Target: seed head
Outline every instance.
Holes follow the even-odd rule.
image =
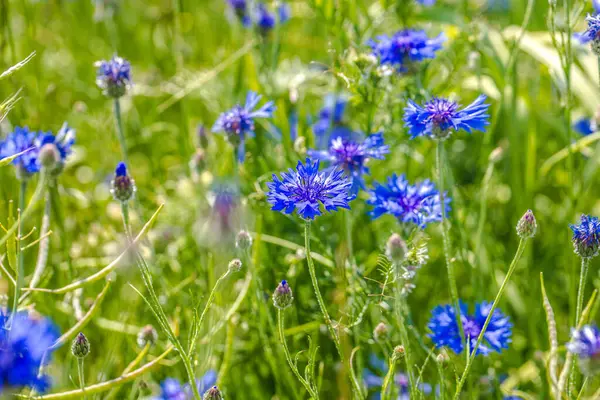
[[[389,329],[388,327],[385,323],[381,322],[375,327],[373,334],[374,340],[379,341],[387,339],[389,335]]]
[[[239,259],[235,258],[230,261],[228,265],[228,268],[230,272],[237,272],[241,270],[242,266],[242,261]]]
[[[252,237],[247,231],[243,230],[237,234],[236,239],[236,248],[237,248],[244,251],[245,250],[250,249],[252,245]]]
[[[152,347],[158,339],[158,334],[155,328],[151,325],[145,325],[140,331],[137,336],[137,343],[140,348],[144,347],[148,344]]]
[[[204,393],[203,400],[223,400],[224,398],[217,386],[213,386]]]
[[[406,243],[399,234],[393,233],[388,239],[386,245],[386,254],[388,258],[392,261],[397,262],[403,261],[407,251],[407,247]]]
[[[405,348],[403,345],[399,345],[395,347],[392,354],[392,360],[395,361],[399,360],[403,358],[405,354]]]

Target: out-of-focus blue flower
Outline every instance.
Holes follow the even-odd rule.
[[[579,329],[572,328],[571,333],[571,340],[567,345],[568,351],[577,355],[579,359],[579,364],[583,373],[587,375],[595,375],[600,373],[600,330],[595,326],[587,325]]]
[[[213,214],[217,219],[221,228],[227,230],[231,229],[231,217],[234,210],[239,205],[240,195],[238,187],[234,183],[220,182],[213,185],[210,192],[210,200],[213,212]]]
[[[486,99],[486,95],[480,95],[474,102],[463,109],[458,103],[447,99],[439,98],[434,98],[421,106],[409,100],[405,110],[404,120],[407,127],[412,138],[420,136],[428,136],[434,138],[445,139],[454,131],[462,129],[470,133],[474,130],[483,131],[489,123],[489,116],[487,113],[489,104],[484,103]]]
[[[600,0],[592,0],[592,5],[594,9],[594,14],[596,15],[600,13]]]
[[[442,44],[445,40],[445,36],[441,34],[434,38],[429,38],[424,30],[417,30],[408,29],[399,31],[392,36],[380,35],[373,40],[369,40],[367,44],[371,47],[374,55],[378,57],[381,65],[389,65],[401,72],[408,72],[411,66],[426,59],[433,59],[436,52],[442,48]]]
[[[387,367],[385,361],[372,354],[369,357],[370,368],[365,368],[363,371],[363,381],[368,390],[376,390],[381,388],[383,383],[384,378],[383,377],[387,371]],[[409,380],[406,374],[399,372],[394,375],[394,385],[400,389],[397,400],[409,400]],[[426,395],[431,394],[432,388],[430,384],[426,383],[419,384],[419,389]],[[380,394],[378,390],[369,397],[370,400],[380,400]]]
[[[153,398],[153,400],[193,400],[193,394],[189,384],[182,385],[179,380],[172,378],[167,378],[160,384],[161,392],[159,396]],[[217,378],[217,372],[211,369],[201,378],[196,380],[196,383],[198,391],[201,395],[211,387],[216,384]]]
[[[55,145],[61,157],[61,162],[64,163],[68,155],[72,154],[72,147],[75,142],[75,130],[72,128],[65,122],[60,129],[56,135],[49,133],[43,134],[39,136],[38,141],[39,139],[38,147],[41,149],[43,145],[50,144]]]
[[[597,217],[586,215],[581,215],[580,224],[576,225],[571,224],[570,228],[573,232],[572,242],[573,242],[575,253],[584,258],[591,258],[597,256],[600,246],[600,221]]]
[[[436,1],[437,0],[416,0],[417,3],[427,7],[430,7],[434,5]]]
[[[574,37],[583,44],[585,44],[598,39],[600,34],[600,15],[596,14],[597,15],[588,15],[586,18],[587,26],[588,24],[587,30],[582,33],[578,33],[574,34]]]
[[[23,311],[15,313],[12,320],[12,325],[8,328],[11,313],[0,311],[0,325],[5,328],[0,330],[0,393],[26,387],[33,388],[39,392],[45,392],[50,386],[50,379],[47,375],[38,376],[41,364],[50,360],[53,350],[48,350],[60,336],[58,329],[49,319],[37,316]]]
[[[374,219],[379,217],[384,214],[389,214],[395,216],[401,223],[412,223],[424,228],[428,223],[435,222],[440,222],[442,218],[442,211],[439,200],[439,192],[436,188],[434,183],[427,179],[412,186],[408,181],[404,175],[398,176],[395,174],[388,178],[387,185],[376,183],[373,189],[368,191],[370,198],[366,203],[375,207],[369,214]],[[450,204],[451,200],[448,196],[444,196],[446,212],[450,212]]]
[[[589,135],[597,130],[597,125],[594,119],[586,118],[580,118],[574,123],[573,128],[575,131],[585,136]]]
[[[389,151],[389,146],[384,144],[383,133],[379,132],[368,136],[361,140],[355,140],[345,137],[337,137],[332,140],[327,150],[309,150],[308,155],[312,158],[324,161],[329,162],[331,166],[339,167],[352,177],[353,182],[352,193],[357,193],[360,188],[365,189],[363,174],[369,174],[369,169],[366,165],[369,159],[377,159],[382,160]]]
[[[352,183],[344,174],[343,170],[335,167],[327,170],[319,171],[319,160],[313,163],[308,157],[305,164],[299,161],[295,170],[291,169],[281,173],[281,179],[273,173],[273,181],[267,183],[269,190],[267,197],[268,201],[272,206],[272,210],[290,214],[297,208],[300,216],[305,219],[313,219],[317,216],[322,215],[321,208],[321,203],[326,211],[332,212],[342,208],[350,209],[349,202],[355,198],[350,193]]]
[[[247,0],[227,0],[232,9],[237,17],[242,23],[243,25],[247,27],[251,25],[251,19],[249,13],[249,5]]]
[[[428,336],[430,337],[437,348],[448,347],[458,354],[462,353],[463,349],[459,328],[456,322],[454,306],[450,305],[443,305],[435,308],[432,312],[432,317],[428,323],[428,327],[431,332]],[[512,325],[508,317],[503,314],[500,310],[496,309],[493,314],[482,341],[477,351],[477,354],[487,355],[494,351],[499,353],[504,349],[506,349],[511,341],[512,329]],[[486,302],[476,303],[475,312],[472,316],[468,314],[467,306],[461,302],[460,305],[461,316],[460,318],[465,336],[469,338],[470,342],[470,348],[473,349],[493,304]]]
[[[317,140],[317,147],[322,148],[328,146],[331,140],[338,137],[348,138],[352,136],[352,130],[345,126],[344,121],[344,117],[347,105],[347,100],[341,97],[333,95],[329,95],[326,97],[324,107],[320,110],[318,118],[312,128]]]
[[[0,158],[9,157],[29,149],[26,153],[15,158],[11,163],[17,167],[18,176],[23,177],[33,174],[39,171],[40,167],[37,160],[39,152],[38,141],[39,137],[45,134],[31,131],[26,127],[16,127],[0,145]]]
[[[237,155],[238,161],[243,162],[245,155],[245,144],[246,136],[250,137],[254,137],[254,118],[271,118],[275,108],[273,101],[266,102],[262,107],[255,109],[261,99],[260,95],[250,91],[247,95],[244,107],[238,104],[228,111],[221,114],[215,123],[212,128],[212,132],[224,132],[231,144],[237,147]]]
[[[272,13],[264,3],[258,3],[256,10],[256,15],[255,20],[256,25],[264,35],[269,32],[278,24],[282,24],[288,21],[290,17],[290,10],[289,6],[285,3],[281,3],[277,8],[276,13]]]
[[[112,59],[107,61],[103,60],[96,62],[97,72],[96,82],[98,86],[106,96],[117,98],[123,96],[127,91],[131,85],[131,66],[129,62],[123,58],[116,55],[114,55]]]

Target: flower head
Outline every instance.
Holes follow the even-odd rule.
[[[319,160],[313,163],[309,157],[304,165],[300,160],[295,170],[290,169],[286,172],[281,172],[281,179],[273,173],[273,181],[267,184],[270,190],[267,196],[269,202],[272,206],[272,210],[281,211],[290,215],[297,207],[299,216],[305,219],[313,219],[317,216],[322,215],[321,204],[324,206],[325,210],[331,212],[336,211],[340,208],[350,209],[349,202],[355,198],[350,193],[352,183],[344,174],[343,170],[334,167],[323,171],[319,171]]]
[[[429,38],[424,30],[417,30],[408,29],[399,31],[392,36],[383,35],[379,36],[374,40],[370,40],[368,44],[372,49],[374,55],[378,57],[382,65],[388,65],[395,68],[401,72],[407,72],[413,65],[426,59],[433,59],[436,52],[442,48],[442,44],[445,40],[445,36],[441,34],[434,38]]]
[[[112,59],[99,61],[95,63],[97,70],[96,84],[106,96],[117,98],[125,95],[131,86],[131,66],[128,61],[116,55],[114,55]]]
[[[585,118],[579,118],[573,125],[573,129],[577,132],[585,136],[597,131],[597,124],[595,119]]]
[[[277,24],[282,24],[289,20],[290,16],[290,11],[289,6],[285,3],[280,3],[275,13],[270,12],[267,6],[263,3],[258,3],[256,11],[256,25],[259,29],[262,34],[265,35],[269,33]]]
[[[587,215],[582,215],[580,219],[580,225],[569,225],[573,233],[572,241],[574,246],[574,250],[576,254],[583,258],[591,258],[597,256],[600,246],[600,223],[599,218]]]
[[[595,326],[587,325],[579,329],[571,329],[571,341],[566,345],[569,352],[576,354],[579,358],[580,366],[583,372],[589,375],[592,375],[600,372],[600,330]]]
[[[31,131],[26,127],[17,127],[7,136],[6,140],[0,143],[0,158],[9,157],[19,153],[26,152],[16,158],[11,162],[17,169],[18,176],[22,177],[26,177],[39,171],[40,167],[37,160],[39,151],[38,143],[38,139],[43,133]]]
[[[388,180],[387,185],[376,183],[374,188],[368,191],[370,198],[366,203],[375,207],[370,213],[373,219],[377,218],[384,214],[390,214],[396,217],[400,222],[407,223],[412,223],[424,228],[428,223],[441,221],[442,217],[442,211],[439,199],[439,193],[434,184],[429,180],[425,180],[412,185],[408,181],[404,175],[398,176],[394,173]],[[447,213],[450,209],[450,205],[451,199],[447,196],[443,196]]]
[[[147,345],[152,346],[158,341],[158,333],[155,328],[151,325],[146,325],[138,332],[136,342],[141,349]]]
[[[517,224],[516,229],[518,236],[525,239],[531,238],[535,236],[537,229],[537,223],[534,215],[531,210],[527,210],[525,214],[521,218]]]
[[[240,196],[239,189],[235,184],[226,182],[221,182],[213,185],[210,192],[210,204],[211,202],[213,216],[217,219],[220,227],[225,230],[230,230],[232,227],[232,221],[231,221],[233,213],[239,204]]]
[[[245,155],[245,142],[246,136],[252,137],[254,134],[254,118],[267,118],[272,117],[275,107],[272,101],[265,103],[262,107],[255,109],[261,99],[260,95],[250,91],[247,95],[244,107],[238,104],[228,111],[221,114],[215,123],[212,128],[212,132],[224,132],[231,144],[237,147],[237,154],[239,162],[243,162]]]
[[[157,400],[190,400],[195,399],[189,384],[182,385],[177,379],[171,378],[167,378],[160,384],[161,392],[159,396],[154,399]],[[196,385],[199,393],[201,394],[205,393],[213,386],[214,386],[217,380],[217,373],[213,370],[209,370],[202,378],[196,380]]]
[[[437,348],[448,347],[458,354],[462,353],[463,349],[463,344],[458,326],[456,322],[454,306],[450,305],[443,305],[435,308],[432,312],[432,317],[429,322],[428,327],[431,332],[429,336]],[[512,325],[508,317],[503,314],[500,310],[496,309],[493,314],[482,341],[477,351],[477,354],[487,355],[494,351],[499,353],[508,346],[511,341],[512,329]],[[487,302],[483,302],[476,305],[474,314],[470,316],[467,312],[467,306],[461,302],[460,307],[461,316],[460,318],[465,336],[469,337],[470,343],[470,349],[474,348],[478,337],[489,314],[492,304]]]
[[[586,18],[587,26],[588,24],[587,30],[580,35],[578,35],[579,40],[584,44],[590,42],[597,41],[600,37],[600,15],[588,15]]]
[[[360,188],[365,189],[363,174],[369,174],[369,169],[366,165],[370,159],[377,159],[382,160],[389,151],[389,146],[384,144],[383,134],[380,132],[370,135],[362,140],[354,140],[351,138],[338,136],[331,141],[328,150],[309,150],[308,155],[313,158],[328,162],[332,166],[342,168],[353,180],[352,192],[357,193]]]
[[[119,162],[115,170],[115,176],[111,183],[111,192],[115,200],[122,202],[126,202],[132,198],[136,191],[135,181],[128,175],[126,164],[123,162]]]
[[[488,123],[489,116],[487,113],[489,105],[484,103],[486,99],[486,95],[481,95],[472,103],[463,109],[458,103],[447,99],[439,98],[434,98],[421,106],[409,100],[405,110],[404,120],[407,127],[412,138],[420,136],[428,136],[433,138],[444,139],[450,136],[453,131],[464,130],[470,133],[474,130],[483,131]]]
[[[227,1],[238,19],[242,22],[243,25],[247,27],[251,25],[251,19],[248,11],[249,7],[248,0],[227,0]]]
[[[331,140],[338,137],[347,138],[352,137],[352,132],[344,123],[344,117],[347,106],[347,100],[341,97],[332,95],[328,95],[325,100],[325,105],[320,111],[317,120],[313,126],[313,131],[317,139],[317,144],[320,149],[329,145]]]
[[[282,310],[288,307],[292,304],[293,300],[293,293],[286,280],[282,280],[278,285],[275,290],[273,294],[272,299],[274,304],[277,308]]]
[[[0,329],[0,380],[1,388],[10,390],[31,387],[40,392],[44,392],[50,387],[50,380],[47,375],[38,375],[41,364],[49,360],[53,351],[49,349],[59,337],[59,332],[56,326],[48,319],[37,316],[24,311],[13,314],[11,329]],[[11,317],[11,313],[0,311],[0,325],[5,326]]]
[[[365,385],[369,391],[380,391],[384,380],[383,376],[384,376],[388,368],[386,365],[385,361],[372,354],[369,357],[369,368],[365,368],[363,371],[363,380]],[[410,399],[409,395],[410,383],[408,376],[402,372],[398,372],[393,376],[394,383],[399,389],[397,400],[408,400]],[[428,383],[419,383],[419,390],[423,392],[423,394],[428,395],[432,393],[432,386]],[[373,399],[378,399],[377,394],[373,394]]]
[[[49,133],[39,135],[38,140],[36,144],[39,149],[39,154],[38,165],[42,166],[46,160],[43,158],[47,154],[52,154],[54,159],[52,163],[46,163],[46,167],[50,168],[52,173],[56,174],[61,172],[67,158],[72,152],[72,147],[75,142],[75,130],[72,128],[65,122],[56,135]]]
[[[74,357],[80,358],[84,358],[88,356],[90,352],[91,347],[89,341],[85,335],[81,331],[75,338],[72,343],[71,350]]]

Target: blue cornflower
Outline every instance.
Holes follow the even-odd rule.
[[[463,108],[456,102],[442,98],[434,98],[421,106],[410,100],[405,108],[404,122],[412,138],[420,136],[428,136],[433,138],[444,139],[450,136],[451,132],[462,129],[470,133],[474,130],[478,130],[483,131],[488,123],[489,116],[487,113],[489,105],[484,103],[486,99],[486,95],[480,95],[476,100],[467,107]]]
[[[227,0],[229,4],[233,10],[238,19],[242,22],[243,25],[247,27],[251,25],[251,19],[249,13],[249,9],[248,0]]]
[[[243,162],[245,155],[245,144],[246,136],[254,137],[254,118],[270,118],[275,110],[274,102],[270,101],[266,103],[261,107],[255,110],[261,98],[261,96],[251,91],[247,94],[245,105],[243,107],[238,104],[228,111],[221,114],[215,123],[212,128],[212,132],[225,132],[231,144],[237,147],[237,157],[240,162]]]
[[[11,317],[11,313],[0,310],[0,324],[5,329],[0,329],[0,393],[26,387],[34,388],[39,392],[45,392],[50,386],[50,379],[47,375],[38,376],[41,364],[50,360],[53,350],[49,350],[59,337],[58,328],[48,319],[23,311],[13,314],[11,329],[6,328]]]
[[[589,15],[585,18],[588,25],[587,30],[582,33],[575,33],[574,36],[580,43],[585,44],[591,42],[591,46],[592,50],[595,54],[600,56],[600,14],[593,15]]]
[[[595,120],[594,119],[586,118],[579,118],[573,125],[573,129],[577,132],[585,136],[589,135],[597,130],[597,124]]]
[[[572,242],[574,246],[574,250],[576,254],[583,258],[591,258],[597,256],[600,246],[600,223],[599,218],[587,215],[581,215],[580,224],[576,225],[571,224],[570,227],[573,232]]]
[[[211,187],[210,195],[209,199],[212,207],[212,211],[222,229],[228,230],[232,228],[232,222],[231,220],[233,212],[239,204],[240,196],[239,189],[235,184],[228,182],[218,182]]]
[[[377,159],[382,160],[389,151],[389,146],[384,144],[383,133],[379,132],[368,136],[360,141],[345,137],[337,137],[332,140],[327,150],[309,150],[308,155],[313,158],[328,162],[333,166],[339,167],[352,177],[353,182],[352,193],[357,193],[360,188],[365,189],[363,174],[369,174],[369,169],[366,165],[369,159]]]
[[[96,62],[97,72],[96,84],[106,96],[117,98],[123,96],[127,92],[131,85],[131,67],[128,61],[116,55],[114,55],[112,59],[107,61],[103,60]]]
[[[433,6],[435,4],[436,0],[416,0],[416,2],[424,6],[429,7]]]
[[[381,65],[389,65],[395,68],[400,72],[407,72],[413,65],[426,59],[433,59],[436,52],[442,48],[442,44],[445,40],[445,36],[441,34],[434,38],[429,38],[424,30],[417,30],[407,29],[396,32],[393,36],[381,35],[375,38],[375,40],[369,40],[367,44],[371,47],[374,55],[378,57]]]
[[[270,12],[266,5],[263,3],[259,3],[256,9],[256,15],[255,20],[256,26],[260,29],[261,33],[266,34],[270,32],[274,28],[277,23],[282,24],[288,21],[290,17],[290,10],[289,6],[285,3],[281,3],[278,7],[275,14]]]
[[[72,147],[75,142],[75,130],[72,128],[65,122],[56,135],[49,133],[41,134],[38,138],[37,146],[40,150],[38,164],[43,164],[44,160],[42,160],[44,154],[47,148],[49,152],[55,153],[56,161],[52,172],[61,172],[67,158],[72,152]]]
[[[269,192],[267,196],[268,201],[272,206],[272,210],[281,211],[290,215],[297,207],[299,216],[305,219],[313,219],[322,214],[320,205],[322,204],[327,211],[332,212],[342,208],[350,209],[349,202],[355,198],[350,193],[352,183],[344,174],[343,170],[335,167],[319,172],[319,160],[313,163],[309,157],[304,165],[300,160],[295,170],[291,169],[287,172],[281,172],[281,179],[273,173],[273,181],[268,183]]]
[[[365,368],[363,371],[363,381],[368,391],[369,390],[376,390],[381,388],[384,380],[383,376],[387,372],[387,367],[385,361],[372,354],[369,357],[369,364],[370,368]],[[394,383],[400,390],[396,400],[409,400],[409,379],[406,374],[399,372],[394,375]],[[419,388],[424,394],[429,395],[432,391],[431,385],[427,383],[420,383]],[[379,390],[369,397],[370,400],[380,400],[380,395]]]
[[[174,378],[167,378],[160,384],[161,392],[158,397],[153,398],[153,400],[193,400],[193,395],[189,384],[181,385],[180,381]],[[196,383],[198,391],[201,395],[215,384],[217,380],[217,372],[211,369],[200,379],[196,379]]]
[[[583,372],[590,375],[600,372],[600,331],[596,326],[586,325],[579,329],[571,329],[571,340],[567,345],[568,351],[577,355],[579,359],[580,366]]]
[[[440,222],[442,219],[442,211],[439,200],[439,192],[436,188],[434,183],[427,179],[412,185],[409,183],[404,174],[399,176],[395,174],[388,178],[387,185],[376,183],[373,189],[368,191],[370,198],[366,203],[375,207],[369,214],[374,220],[384,214],[390,214],[397,218],[401,223],[412,223],[424,228],[428,223],[435,222]],[[444,196],[446,212],[450,212],[450,204],[451,200],[448,196]]]
[[[40,167],[37,160],[39,151],[38,142],[38,138],[43,134],[39,132],[31,131],[26,127],[16,127],[0,145],[0,158],[9,157],[22,152],[29,150],[25,153],[15,158],[11,163],[17,167],[17,176],[24,178],[39,171]]]
[[[432,312],[432,317],[429,322],[428,327],[431,332],[428,336],[430,337],[437,348],[448,347],[458,354],[462,353],[463,349],[459,328],[456,322],[454,306],[450,305],[443,305],[435,308]],[[512,325],[508,317],[503,314],[500,310],[496,309],[493,314],[482,341],[477,351],[477,354],[487,355],[494,351],[499,353],[508,346],[511,341],[512,329]],[[465,336],[469,338],[470,342],[470,348],[473,349],[487,317],[491,309],[492,304],[488,302],[482,302],[476,305],[474,315],[467,315],[467,307],[464,303],[460,302],[461,321]]]
[[[329,95],[325,98],[325,106],[320,110],[318,118],[312,128],[317,140],[317,146],[321,148],[329,145],[332,138],[341,137],[348,137],[352,136],[352,130],[347,127],[344,122],[344,117],[347,105],[347,100],[341,97]]]

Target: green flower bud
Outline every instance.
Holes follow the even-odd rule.
[[[73,341],[71,349],[74,356],[78,358],[85,358],[90,352],[90,344],[88,340],[84,334],[80,332]]]

